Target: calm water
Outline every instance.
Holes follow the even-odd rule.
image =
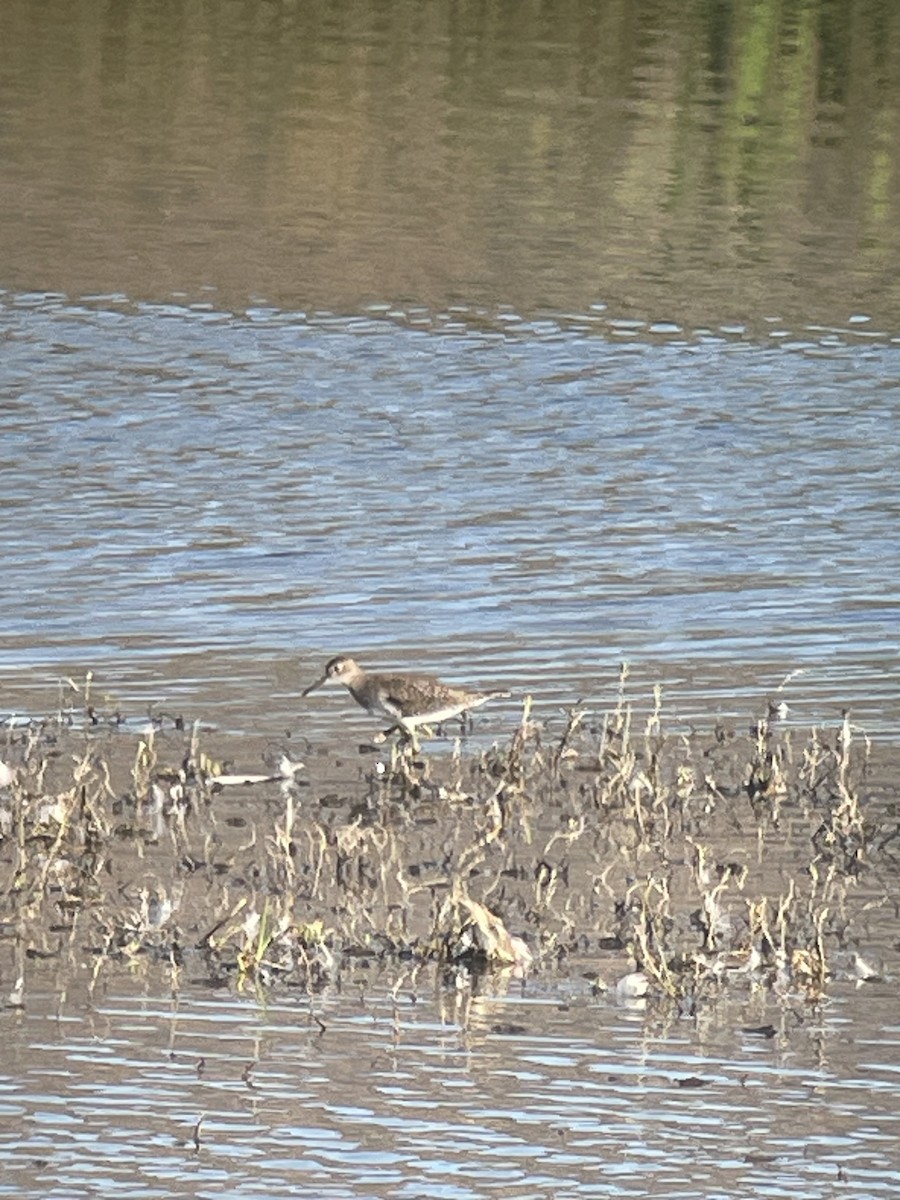
[[[529,692],[542,718],[581,698],[607,708],[624,659],[640,704],[661,681],[671,724],[749,717],[781,683],[797,723],[835,722],[844,707],[872,735],[897,736],[900,609],[897,470],[900,381],[900,8],[891,0],[663,3],[234,4],[3,0],[0,10],[0,494],[5,519],[0,597],[0,716],[78,701],[68,676],[138,718],[150,704],[202,717],[235,734],[309,737],[372,731],[343,695],[297,699],[330,654],[353,651],[369,665],[429,667],[466,683],[509,687],[515,696],[478,716],[484,736],[505,735]],[[888,1003],[839,996],[818,1027],[759,1044],[739,1032],[764,1014],[731,1012],[714,1031],[663,1029],[555,979],[491,1001],[478,1028],[463,1036],[438,988],[393,1022],[383,986],[365,1009],[341,994],[327,996],[328,1036],[310,1034],[306,1008],[184,988],[178,1009],[127,981],[100,1002],[67,1002],[70,982],[29,980],[27,1010],[2,1014],[0,1195],[333,1195],[430,1196],[823,1196],[848,1185],[856,1196],[896,1193],[896,1019]],[[504,1039],[490,1025],[512,1019],[526,1032]],[[247,1061],[259,1061],[252,1089],[240,1078]],[[707,1087],[679,1089],[683,1075],[703,1076]],[[204,1113],[202,1149],[190,1137]]]
[[[881,328],[900,329],[900,126],[900,11],[893,0],[743,0],[730,4],[576,0],[562,8],[541,2],[422,4],[417,0],[209,5],[199,0],[122,5],[91,0],[55,0],[50,9],[26,0],[5,0],[0,9],[0,154],[0,282],[18,291],[102,292],[158,301],[213,290],[222,308],[239,310],[260,299],[280,308],[323,308],[356,313],[364,302],[509,306],[517,313],[584,312],[600,301],[616,313],[695,326],[735,320],[760,332],[773,315],[796,327],[812,320],[844,327],[854,315],[870,315]]]

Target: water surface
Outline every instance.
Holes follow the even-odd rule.
[[[668,725],[709,727],[720,714],[744,724],[780,691],[797,725],[834,724],[845,707],[866,731],[890,741],[898,721],[897,407],[900,333],[900,8],[889,0],[542,4],[230,4],[4,0],[0,12],[0,495],[4,519],[0,619],[0,716],[84,706],[88,698],[141,729],[147,708],[218,724],[225,758],[292,730],[322,775],[323,748],[373,731],[344,694],[297,699],[330,654],[354,652],[369,666],[424,666],[465,683],[510,687],[514,697],[477,715],[482,741],[508,736],[529,693],[543,721],[581,698],[600,711],[613,703],[622,660],[638,707],[661,682]],[[362,970],[315,997],[218,991],[192,976],[169,989],[160,973],[110,974],[88,991],[99,932],[87,929],[63,960],[43,963],[44,931],[20,923],[10,882],[2,923],[5,996],[24,961],[25,1009],[2,1009],[0,1195],[445,1197],[530,1196],[887,1196],[897,1193],[895,984],[833,985],[821,1011],[745,995],[672,1023],[595,995],[577,970],[539,974],[523,988],[493,981],[465,1014],[465,984]],[[871,910],[876,944],[893,946],[888,908]],[[125,890],[153,886],[145,860],[136,859]],[[8,839],[0,839],[1,878],[11,879]],[[745,1033],[771,1021],[773,1039]]]
[[[32,299],[6,302],[4,372],[18,397],[7,405],[2,486],[6,512],[6,600],[0,622],[11,689],[93,669],[125,701],[187,699],[209,716],[227,699],[211,680],[240,676],[244,708],[279,723],[295,715],[298,686],[333,652],[353,651],[374,665],[420,663],[550,701],[608,700],[621,661],[670,685],[710,719],[722,708],[748,713],[791,672],[800,671],[787,696],[805,721],[833,720],[848,703],[876,732],[894,717],[900,567],[893,441],[896,349],[879,341],[849,340],[823,331],[765,346],[723,334],[619,336],[609,320],[476,327],[451,314],[421,330],[380,317],[336,321],[263,311],[249,315]]]
[[[840,995],[821,1020],[779,1019],[771,1040],[744,1030],[773,1015],[760,1006],[723,1004],[711,1023],[660,1025],[640,1008],[592,998],[583,980],[546,992],[484,994],[474,1001],[463,1029],[460,1008],[431,994],[428,980],[401,985],[394,1000],[364,971],[344,995],[325,993],[311,1005],[302,998],[263,1005],[250,997],[211,996],[190,988],[177,1002],[125,978],[85,1008],[82,992],[61,999],[36,991],[24,1013],[7,1017],[5,1065],[0,1072],[2,1195],[207,1197],[226,1189],[234,1196],[419,1197],[425,1193],[460,1200],[497,1196],[644,1196],[829,1197],[836,1189],[866,1196],[893,1196],[900,1168],[893,1092],[898,1064],[896,1027],[885,991],[866,993],[870,1018],[886,1025],[877,1043],[848,1036],[858,996]]]
[[[734,320],[763,330],[766,318],[841,325],[862,314],[895,331],[900,327],[900,188],[900,13],[892,0],[632,4],[629,0],[579,0],[562,8],[539,3],[311,3],[210,7],[198,0],[128,6],[56,0],[52,18],[28,0],[7,0],[0,11],[3,179],[0,183],[0,282],[18,291],[35,289],[160,300],[212,291],[226,310],[263,300],[279,308],[321,308],[356,313],[365,302],[510,306],[516,313],[584,312],[600,301],[619,314],[692,326]]]

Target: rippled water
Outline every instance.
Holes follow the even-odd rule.
[[[671,689],[688,715],[748,710],[791,671],[803,671],[785,693],[802,720],[833,719],[847,703],[876,731],[895,718],[900,566],[895,451],[897,348],[884,339],[850,339],[821,330],[760,345],[725,333],[652,334],[606,320],[475,323],[453,313],[429,321],[317,318],[264,311],[240,317],[209,310],[71,304],[36,297],[8,301],[2,311],[6,401],[0,494],[7,516],[1,633],[12,708],[17,688],[51,688],[56,674],[91,670],[126,701],[175,698],[235,723],[265,695],[268,721],[295,716],[298,685],[331,653],[352,651],[373,665],[430,665],[463,680],[504,685],[548,703],[609,698],[620,660]],[[239,677],[244,704],[235,704],[211,681]]]
[[[0,1076],[2,1195],[128,1196],[232,1196],[441,1197],[464,1200],[493,1196],[769,1196],[894,1195],[900,1170],[894,1090],[900,1057],[891,1001],[883,985],[858,996],[840,995],[820,1021],[769,1014],[753,1004],[720,1005],[706,1024],[663,1025],[640,1009],[592,997],[583,980],[544,993],[539,986],[475,999],[464,1025],[462,999],[438,1001],[412,980],[400,981],[395,1000],[362,972],[344,993],[270,1004],[190,989],[175,1002],[125,981],[91,1005],[37,992],[22,1013],[5,1015],[7,1048]],[[851,1008],[863,1002],[886,1029],[877,1042],[849,1037]],[[744,1031],[775,1015],[776,1034],[771,1039]]]
[[[148,707],[218,724],[227,756],[291,732],[312,742],[310,796],[337,735],[373,732],[345,694],[298,697],[332,653],[353,652],[368,666],[418,667],[514,694],[477,714],[479,737],[506,736],[529,693],[541,719],[580,699],[609,708],[624,659],[638,708],[661,682],[668,726],[748,718],[780,687],[797,724],[834,723],[845,706],[871,735],[897,736],[900,615],[897,466],[900,321],[898,8],[888,0],[738,5],[496,4],[106,5],[7,0],[0,8],[0,501],[4,515],[0,596],[0,717],[83,704],[88,671],[95,702],[141,723]],[[667,1022],[592,995],[584,979],[559,972],[474,1001],[436,981],[355,978],[316,997],[258,999],[185,981],[176,1000],[127,976],[85,995],[89,944],[52,977],[28,929],[0,923],[10,959],[28,953],[24,1010],[0,1009],[0,1196],[487,1196],[893,1196],[898,1190],[895,985],[833,986],[821,1015],[725,998],[696,1021]],[[773,1040],[743,1032],[771,1020]],[[894,944],[886,915],[874,942]]]
[[[625,658],[639,694],[662,682],[673,718],[707,724],[719,713],[745,719],[781,682],[797,722],[835,720],[844,706],[873,734],[896,727],[898,609],[895,469],[898,299],[896,73],[900,23],[890,3],[712,6],[603,4],[443,7],[307,4],[211,10],[193,0],[124,9],[60,0],[51,23],[29,0],[8,0],[0,9],[4,173],[0,209],[0,501],[5,512],[0,713],[55,704],[58,679],[96,671],[96,687],[129,710],[177,705],[236,731],[298,722],[305,732],[335,731],[347,704],[324,696],[299,710],[296,693],[334,652],[353,651],[370,666],[429,667],[471,684],[510,686],[515,701],[492,718],[502,730],[527,692],[545,714],[581,697],[606,706]]]

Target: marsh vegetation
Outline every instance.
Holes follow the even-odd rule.
[[[667,733],[661,693],[637,715],[624,672],[617,702],[604,713],[574,706],[555,723],[533,721],[528,700],[510,734],[488,745],[453,728],[418,755],[403,746],[306,746],[304,768],[286,755],[252,784],[228,760],[247,762],[249,746],[175,717],[158,717],[135,734],[121,710],[91,703],[88,691],[50,717],[7,726],[4,732],[0,802],[0,895],[5,979],[16,980],[10,1002],[25,1003],[32,961],[68,958],[95,983],[118,964],[162,977],[176,991],[188,981],[269,993],[291,988],[311,997],[352,967],[391,964],[409,987],[423,964],[438,964],[447,983],[477,988],[480,982],[584,974],[596,992],[641,996],[683,1015],[697,1015],[727,992],[762,994],[801,1013],[826,998],[832,978],[878,976],[868,932],[873,913],[895,910],[899,821],[891,799],[891,750],[869,742],[847,717],[830,728],[802,731],[782,722],[774,705],[746,728]]]

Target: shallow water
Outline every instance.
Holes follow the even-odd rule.
[[[7,517],[3,636],[7,709],[53,697],[55,677],[88,671],[123,704],[176,704],[240,730],[251,712],[273,725],[339,715],[319,699],[298,713],[297,693],[334,651],[356,652],[368,665],[425,665],[459,679],[534,694],[538,703],[610,702],[620,661],[629,661],[647,690],[660,680],[681,719],[752,713],[789,672],[798,672],[784,693],[799,722],[836,720],[845,705],[874,734],[895,722],[899,560],[893,440],[896,347],[826,333],[762,345],[722,335],[617,337],[607,320],[476,328],[451,315],[425,331],[380,318],[315,320],[267,311],[252,315],[32,299],[6,303],[3,375],[17,398],[7,405],[0,494]]]
[[[61,0],[51,23],[28,0],[8,0],[0,13],[4,173],[0,194],[1,498],[5,517],[0,712],[47,710],[62,679],[92,671],[113,705],[188,709],[235,731],[298,724],[311,733],[336,730],[347,705],[323,698],[299,710],[295,694],[331,654],[352,651],[372,666],[433,668],[466,683],[511,687],[517,704],[497,716],[501,732],[526,692],[548,713],[581,697],[608,706],[622,659],[644,695],[659,681],[678,722],[749,717],[790,673],[784,696],[800,724],[836,719],[845,705],[876,736],[896,728],[898,618],[895,460],[900,310],[896,188],[899,15],[891,3],[706,6],[577,3],[553,14],[543,6],[289,5],[211,10],[195,0],[126,10]]]
[[[0,1152],[5,1162],[0,1194],[172,1196],[280,1196],[389,1197],[433,1195],[459,1200],[496,1196],[771,1196],[894,1195],[900,1170],[894,1088],[899,1063],[893,1005],[884,985],[836,996],[823,1017],[798,1022],[749,1002],[722,1006],[708,1023],[662,1024],[639,1008],[592,996],[584,980],[476,997],[463,1029],[460,1009],[427,978],[400,980],[393,1001],[382,981],[359,970],[343,991],[267,1004],[190,987],[176,1002],[123,977],[90,1003],[77,986],[70,994],[30,993],[25,1011],[4,1016],[6,1050],[0,1077]],[[878,1040],[852,1037],[852,1011],[863,1003]],[[773,1018],[778,1030],[772,1039],[743,1031]]]
[[[212,752],[248,768],[289,729],[310,764],[309,806],[328,791],[339,738],[345,779],[360,770],[355,744],[374,727],[343,692],[298,699],[332,653],[355,652],[367,666],[417,667],[514,694],[476,714],[477,746],[510,735],[527,694],[547,722],[577,700],[608,710],[627,660],[626,694],[640,711],[661,683],[666,727],[749,721],[772,697],[789,703],[788,723],[835,725],[844,709],[872,736],[896,739],[900,632],[896,398],[900,384],[900,135],[900,9],[889,0],[768,4],[399,4],[133,5],[7,0],[0,6],[0,498],[4,519],[0,622],[0,717],[95,705],[141,731],[149,710],[219,726]],[[86,934],[63,964],[42,962],[45,930],[16,927],[3,911],[5,997],[24,960],[25,1010],[0,1010],[0,1196],[522,1196],[889,1196],[898,1192],[895,984],[831,985],[821,1012],[737,996],[674,1023],[594,994],[578,970],[545,968],[523,987],[497,979],[466,1013],[466,986],[350,968],[319,996],[243,996],[187,977],[173,1001],[161,970],[104,976],[89,994],[95,939]],[[890,962],[895,938],[883,879],[865,933]],[[158,881],[140,856],[120,876],[129,902]],[[250,792],[263,843],[272,813]],[[890,805],[895,771],[890,758],[878,794]],[[2,881],[13,859],[0,836]],[[774,1039],[743,1032],[771,1021]]]

